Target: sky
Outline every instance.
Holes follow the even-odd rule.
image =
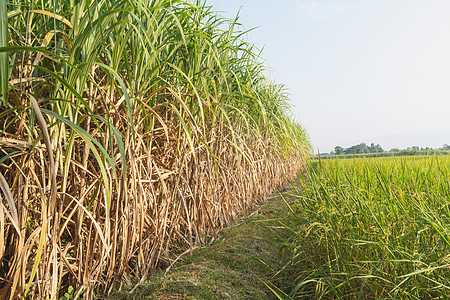
[[[246,30],[253,29],[247,35],[248,41],[263,49],[262,56],[271,72],[266,75],[274,81],[285,85],[289,92],[295,119],[302,124],[309,134],[315,151],[331,152],[337,144],[345,148],[363,142],[380,144],[385,150],[413,146],[438,148],[450,143],[450,23],[450,1],[445,0],[221,0],[206,0],[220,15],[234,19],[240,9],[239,21]]]

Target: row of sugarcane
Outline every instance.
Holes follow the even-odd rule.
[[[202,2],[154,0],[94,1],[89,0],[47,1],[1,0],[0,63],[1,76],[0,137],[0,298],[57,298],[70,292],[73,297],[93,298],[96,293],[109,293],[117,281],[126,282],[131,289],[137,280],[145,280],[158,268],[172,263],[177,254],[205,242],[205,236],[215,237],[218,230],[246,211],[303,169],[309,146],[307,133],[290,115],[287,95],[283,87],[268,81],[257,49],[245,39],[246,33],[237,21],[221,18]]]

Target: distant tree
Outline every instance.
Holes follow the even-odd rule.
[[[356,154],[375,153],[380,153],[385,152],[379,144],[370,143],[372,144],[369,147],[368,145],[364,143],[359,143],[361,144],[351,146],[351,147],[347,148],[343,148],[340,146],[336,146],[335,149],[334,154],[338,155],[345,154]]]
[[[353,154],[357,153],[356,154],[360,152],[358,150],[357,152],[357,147],[356,145],[345,149],[344,152],[346,154]]]
[[[344,154],[344,148],[343,148],[340,146],[336,146],[334,150],[335,154],[338,155]]]
[[[401,150],[398,148],[393,148],[389,151],[392,152],[398,152]]]
[[[362,144],[357,145],[357,149],[359,150],[356,150],[360,152],[358,153],[370,153],[370,149],[369,148],[365,143],[360,143]]]
[[[344,150],[344,153],[347,154],[357,154],[370,153],[370,148],[364,143],[360,143],[362,144],[355,145],[348,148]]]
[[[374,148],[375,152],[374,150],[374,153],[380,153],[384,152],[384,151],[381,146],[382,145],[377,144]]]

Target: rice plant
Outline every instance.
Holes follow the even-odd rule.
[[[171,262],[176,252],[203,243],[206,235],[215,235],[218,229],[252,207],[266,195],[303,169],[309,146],[306,131],[290,117],[287,95],[283,87],[266,80],[258,49],[241,37],[245,34],[236,21],[221,18],[201,1],[194,2],[159,0],[91,1],[34,1],[12,0],[7,3],[1,0],[0,61],[1,85],[0,132],[0,298],[57,298],[69,292],[78,297],[92,298],[95,291],[108,292],[118,280],[129,285],[136,280],[145,280],[157,267]]]
[[[447,155],[434,157],[390,158],[316,161],[311,164],[308,171],[297,186],[294,198],[290,205],[292,216],[282,221],[283,226],[292,233],[289,238],[277,241],[292,253],[292,260],[276,276],[284,283],[292,280],[290,287],[285,284],[284,296],[301,299],[311,297],[323,299],[447,299],[450,295],[450,241],[449,237],[450,219],[449,201],[450,197],[449,165],[450,159]],[[284,293],[274,289],[282,299]]]

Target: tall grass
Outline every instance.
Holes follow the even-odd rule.
[[[296,187],[295,199],[290,203],[293,216],[283,221],[283,225],[292,233],[289,238],[281,241],[293,254],[291,261],[277,276],[287,276],[294,281],[287,295],[293,298],[348,299],[447,299],[450,295],[450,241],[449,237],[450,219],[450,172],[448,155],[434,157],[390,158],[319,161],[311,164],[307,173]]]
[[[135,279],[145,280],[157,267],[172,262],[174,252],[203,243],[205,235],[214,233],[304,168],[305,157],[309,148],[307,135],[300,125],[292,121],[283,87],[267,81],[263,75],[264,67],[254,46],[245,41],[236,21],[220,18],[201,1],[193,2],[159,0],[94,1],[28,1],[14,0],[7,4],[7,31],[3,23],[1,30],[8,33],[9,39],[0,49],[1,57],[8,59],[8,71],[1,69],[2,80],[6,77],[7,89],[2,85],[0,116],[0,200],[0,298],[57,298],[74,286],[76,296],[92,297],[95,290],[108,292],[117,280],[128,283]]]

